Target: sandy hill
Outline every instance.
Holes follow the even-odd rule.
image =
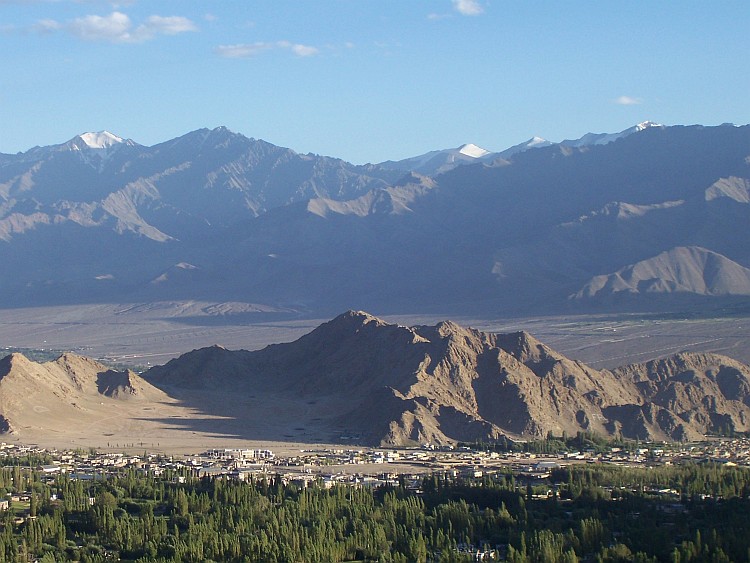
[[[634,294],[641,293],[686,293],[705,296],[728,295],[750,295],[750,270],[719,254],[699,247],[678,247],[651,258],[626,267],[612,274],[596,276],[581,290],[573,297],[578,299],[617,294],[621,292]]]
[[[96,361],[71,353],[64,354],[54,361],[43,363],[33,362],[17,352],[0,360],[0,413],[4,432],[23,438],[36,441],[45,436],[50,439],[60,435],[62,443],[71,435],[88,432],[94,424],[103,436],[113,436],[122,432],[143,409],[151,409],[152,404],[171,401],[169,397],[131,371],[120,372],[113,370]]]

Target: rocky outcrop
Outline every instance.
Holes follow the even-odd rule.
[[[493,441],[502,437],[533,438],[583,431],[643,440],[689,441],[713,432],[750,431],[750,367],[725,357],[711,354],[683,354],[611,370],[597,370],[562,355],[524,332],[492,335],[446,321],[433,326],[402,326],[388,323],[364,312],[348,311],[293,342],[273,345],[258,351],[232,351],[216,346],[195,350],[140,375],[110,369],[96,361],[73,354],[63,354],[56,361],[38,364],[17,353],[0,360],[0,432],[22,432],[29,428],[58,428],[63,424],[115,421],[123,429],[132,423],[123,405],[143,405],[139,415],[168,400],[190,409],[193,425],[220,435],[222,420],[251,439],[260,432],[300,442],[314,433],[318,440],[390,445],[443,444],[459,441]]]
[[[410,444],[496,439],[501,436],[534,437],[583,431],[643,439],[685,440],[728,429],[745,431],[750,420],[750,367],[718,355],[686,354],[611,371],[595,369],[561,355],[524,332],[501,335],[487,334],[446,321],[434,326],[407,327],[389,324],[366,313],[349,311],[292,343],[275,345],[257,352],[234,352],[213,348],[194,351],[144,374],[155,385],[168,383],[171,388],[196,385],[196,381],[227,388],[274,392],[309,402],[324,399],[325,405],[337,405],[335,423],[367,443]]]

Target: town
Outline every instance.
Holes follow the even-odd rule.
[[[424,446],[417,448],[361,448],[319,447],[278,454],[268,448],[214,448],[188,455],[82,450],[53,450],[30,445],[0,443],[0,476],[5,497],[0,499],[0,511],[6,514],[1,542],[6,553],[44,562],[53,555],[85,561],[127,560],[157,556],[171,560],[203,561],[204,550],[213,550],[214,560],[232,560],[244,552],[264,561],[276,541],[292,541],[295,536],[263,537],[265,519],[289,519],[289,511],[323,510],[308,514],[311,529],[332,517],[348,530],[326,548],[340,554],[335,560],[369,561],[384,550],[392,550],[396,561],[518,561],[555,545],[573,560],[573,554],[629,553],[628,549],[663,557],[671,548],[690,555],[702,544],[696,527],[711,510],[721,519],[737,512],[730,508],[749,497],[750,439],[742,437],[685,444],[641,443],[539,454],[531,451],[493,451],[489,446]],[[247,509],[271,511],[267,516],[235,526],[254,525],[259,536],[233,535],[227,544],[204,544],[195,531],[208,522],[214,527],[225,520],[211,520],[210,513],[234,511],[237,500]],[[356,531],[366,521],[376,527],[383,525],[382,514],[389,511],[406,522],[415,517],[422,527],[416,536],[408,527],[381,528],[387,539],[379,544],[361,544]],[[553,517],[576,533],[543,536],[533,530],[533,521]],[[666,544],[648,542],[656,522],[660,527],[683,530]],[[739,553],[740,546],[719,535],[710,546],[712,553]],[[381,515],[354,525],[351,503]],[[120,536],[115,530],[143,526],[135,536]],[[310,540],[297,548],[301,553],[323,540]],[[326,516],[325,502],[340,508]],[[629,529],[629,545],[618,542]],[[95,537],[85,535],[95,529]]]
[[[292,455],[277,456],[271,449],[212,448],[200,453],[178,456],[144,452],[140,454],[95,450],[52,450],[29,445],[0,443],[0,465],[11,465],[25,459],[27,470],[38,470],[42,475],[51,476],[63,473],[73,479],[85,480],[104,479],[130,468],[158,477],[168,470],[182,476],[213,477],[223,476],[243,481],[255,477],[274,477],[304,486],[319,480],[325,487],[341,484],[368,486],[391,484],[404,477],[420,482],[424,475],[434,473],[453,478],[479,479],[497,474],[512,474],[518,477],[542,481],[549,478],[552,469],[573,464],[605,464],[636,467],[652,467],[693,463],[706,463],[750,467],[750,438],[729,438],[690,443],[644,443],[632,448],[608,447],[605,452],[591,449],[542,454],[529,452],[498,452],[467,447],[425,445],[420,448],[342,448],[302,449]],[[39,460],[38,465],[28,464],[29,460]]]

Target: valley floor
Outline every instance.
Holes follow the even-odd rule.
[[[286,312],[254,311],[248,304],[195,302],[191,301],[129,304],[101,304],[0,310],[0,350],[43,349],[53,352],[71,351],[117,364],[140,367],[164,364],[169,360],[194,349],[217,344],[229,349],[259,349],[271,344],[295,340],[329,319],[308,317]],[[709,316],[638,314],[587,315],[519,318],[480,318],[411,314],[382,316],[385,320],[405,325],[433,324],[446,319],[487,332],[504,333],[525,330],[562,354],[600,369],[649,360],[683,351],[719,353],[750,364],[750,316]]]

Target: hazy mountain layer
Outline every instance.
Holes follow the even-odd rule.
[[[301,154],[221,129],[196,131],[151,148],[107,134],[87,134],[59,146],[38,148],[0,160],[0,305],[183,300],[234,301],[326,314],[348,308],[406,312],[547,314],[580,309],[665,309],[722,306],[747,294],[742,272],[750,266],[750,244],[736,233],[750,231],[750,126],[637,127],[615,135],[593,135],[560,144],[529,143],[494,157],[471,145],[439,154],[472,161],[431,178],[379,165],[355,166],[336,159]],[[618,287],[616,300],[605,287]]]

